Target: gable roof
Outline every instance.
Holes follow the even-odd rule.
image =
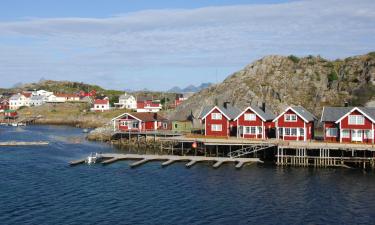
[[[239,109],[230,105],[228,105],[226,109],[224,106],[208,106],[204,107],[199,117],[201,119],[205,119],[209,113],[210,114],[214,109],[216,109],[222,113],[228,120],[234,120],[241,112]]]
[[[275,119],[276,116],[268,109],[266,107],[266,109],[264,112],[260,107],[256,106],[253,105],[248,107],[238,115],[235,119],[236,120],[246,112],[249,110],[253,111],[256,114],[264,121],[269,121]]]
[[[375,123],[375,108],[371,107],[345,107],[351,109],[349,110],[335,121],[333,122],[337,123],[341,121],[344,118],[354,111],[358,111],[363,115],[369,119],[374,123]]]
[[[105,99],[95,99],[94,104],[105,104],[103,105],[109,104],[109,100]]]
[[[167,119],[163,117],[156,113],[146,112],[138,112],[134,113],[124,113],[112,119],[112,121],[118,119],[122,118],[123,116],[128,115],[138,120],[143,122],[158,121],[167,121]]]
[[[276,121],[283,115],[288,111],[291,110],[294,112],[301,118],[306,122],[311,122],[318,119],[314,116],[314,115],[305,109],[304,107],[300,106],[293,106],[289,107],[285,110],[273,120],[274,122]]]
[[[338,120],[350,111],[353,107],[323,107],[323,110],[321,118],[321,122],[335,122]]]

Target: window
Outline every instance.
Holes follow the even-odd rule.
[[[367,139],[373,139],[373,135],[371,130],[365,130],[364,133],[364,138]]]
[[[163,129],[167,129],[168,125],[167,123],[163,123]]]
[[[174,124],[174,128],[177,129],[178,128],[178,124]]]
[[[262,127],[260,125],[258,128],[258,134],[262,134]]]
[[[285,134],[286,136],[290,136],[291,130],[290,132],[290,128],[285,128]]]
[[[216,124],[212,124],[211,127],[212,131],[222,131],[222,125]]]
[[[342,133],[342,138],[349,138],[350,137],[350,133],[349,130],[342,130],[341,135]]]
[[[299,134],[300,136],[304,136],[304,132],[305,134],[304,129],[305,128],[299,128]]]
[[[326,136],[331,137],[337,137],[337,128],[328,128],[326,131]]]
[[[253,114],[248,113],[244,114],[244,120],[247,121],[255,121],[256,119],[256,115],[254,114]]]
[[[219,113],[212,113],[211,118],[214,120],[221,120],[222,119],[222,115]]]
[[[285,114],[284,117],[285,121],[290,122],[296,122],[297,120],[297,116],[294,114]]]
[[[297,136],[297,128],[291,128],[291,136]]]
[[[250,127],[250,134],[256,134],[256,127]]]
[[[139,123],[137,122],[136,122],[132,124],[132,128],[138,128]]]
[[[281,136],[283,136],[283,128],[278,128],[279,134]]]
[[[128,126],[128,122],[126,121],[122,121],[122,126]]]
[[[364,117],[361,115],[349,115],[349,124],[354,125],[363,125],[364,123]]]

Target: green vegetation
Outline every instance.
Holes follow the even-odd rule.
[[[367,54],[371,57],[374,58],[375,58],[375,52],[371,52]]]
[[[292,55],[291,55],[287,57],[289,58],[288,59],[295,63],[298,63],[300,60],[301,59],[296,56]]]
[[[331,83],[336,80],[338,80],[338,76],[336,71],[334,70],[332,70],[331,73],[330,72],[327,76],[329,82]]]

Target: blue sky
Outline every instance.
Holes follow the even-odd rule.
[[[165,90],[177,85],[182,86],[219,81],[253,61],[267,55],[274,54],[288,55],[293,54],[301,56],[312,54],[332,59],[365,53],[375,50],[375,0],[306,0],[286,1],[270,0],[266,1],[224,0],[173,0],[168,1],[124,0],[66,0],[62,1],[42,0],[2,0],[0,10],[0,87],[9,87],[18,82],[34,82],[42,78],[61,80],[72,80],[98,84],[107,88],[122,89],[142,89]]]

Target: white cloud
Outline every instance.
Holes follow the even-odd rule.
[[[9,22],[0,22],[0,39],[24,38],[32,40],[26,44],[22,43],[0,44],[0,77],[11,74],[13,78],[30,76],[38,79],[43,71],[54,78],[61,76],[68,78],[75,78],[79,75],[84,80],[91,80],[92,77],[112,76],[119,78],[132,75],[125,71],[143,68],[156,68],[159,74],[164,68],[172,67],[183,68],[195,68],[200,77],[203,75],[199,68],[239,68],[254,59],[269,54],[295,54],[299,55],[318,54],[332,58],[342,57],[374,50],[375,22],[375,2],[371,0],[322,0],[310,1],[309,0],[279,4],[226,6],[189,9],[149,10],[125,14],[109,18],[60,18],[40,19],[36,18],[23,21]],[[118,88],[114,80],[113,86]],[[15,82],[14,78],[8,82]],[[176,74],[177,84],[179,78]],[[110,87],[109,80],[106,85]]]

